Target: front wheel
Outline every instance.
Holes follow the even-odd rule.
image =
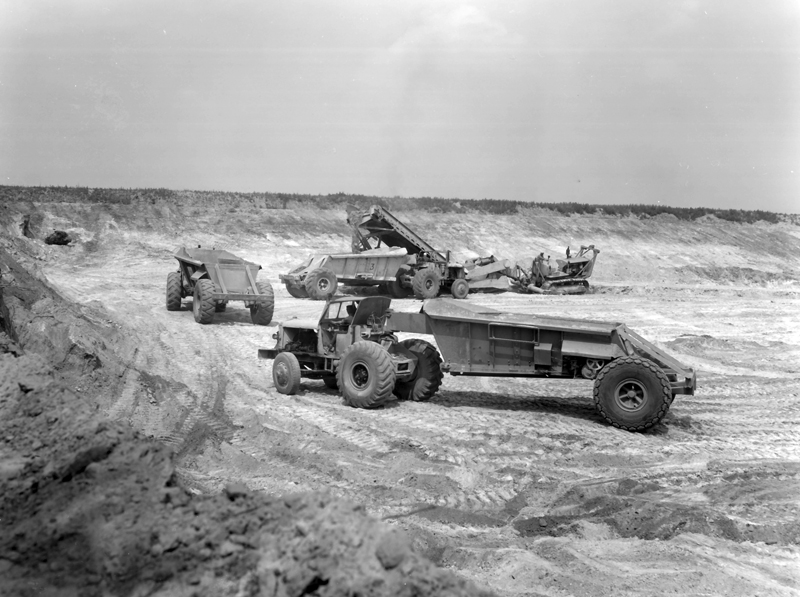
[[[301,381],[301,372],[299,363],[297,358],[294,354],[287,352],[281,352],[274,359],[272,370],[273,381],[275,386],[279,393],[290,395],[296,394],[299,389]]]
[[[166,309],[169,311],[177,311],[181,309],[182,296],[182,291],[181,272],[170,272],[167,277],[166,292]]]
[[[417,401],[427,401],[437,392],[441,385],[443,376],[441,369],[442,359],[437,349],[427,341],[416,339],[407,339],[399,343],[417,357],[417,363],[414,378],[406,381],[398,381],[393,392],[401,399]]]
[[[273,289],[270,283],[265,281],[260,281],[256,283],[259,295],[250,308],[251,318],[252,323],[259,325],[267,325],[271,322],[274,310],[274,294]]]
[[[596,409],[613,426],[630,431],[643,431],[656,425],[664,418],[672,400],[671,385],[665,373],[652,361],[638,357],[624,357],[611,361],[598,372],[594,385],[594,401]]]
[[[435,269],[425,268],[416,272],[413,279],[412,283],[414,294],[418,299],[426,299],[435,298],[439,293],[441,280],[439,274]]]
[[[285,283],[286,288],[288,292],[292,297],[300,299],[308,298],[309,297],[308,293],[305,288],[301,285],[290,283]]]
[[[215,301],[213,297],[215,286],[212,280],[205,278],[197,281],[195,285],[193,296],[193,314],[196,322],[202,324],[206,324],[212,321],[215,310]]]
[[[392,394],[396,379],[396,375],[393,362],[387,350],[378,343],[367,341],[360,341],[353,344],[346,349],[337,367],[337,383],[346,403],[351,406],[359,408],[372,408],[383,404],[393,399]]]
[[[324,268],[318,268],[310,272],[305,280],[305,289],[311,299],[318,300],[326,300],[334,295],[337,289],[338,281],[334,272]]]
[[[469,293],[469,283],[464,279],[459,278],[454,281],[451,287],[451,293],[454,298],[459,299],[466,299]]]

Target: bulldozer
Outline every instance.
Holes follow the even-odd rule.
[[[599,249],[592,245],[584,246],[582,245],[576,255],[572,257],[569,246],[566,250],[566,259],[556,259],[556,265],[552,266],[549,255],[545,260],[544,253],[540,253],[533,261],[530,277],[532,281],[525,287],[528,292],[548,292],[568,294],[578,294],[586,292],[589,287],[587,278],[591,276]]]
[[[591,275],[599,250],[592,245],[580,246],[579,253],[572,255],[569,246],[566,251],[566,258],[553,260],[542,252],[530,262],[530,268],[510,260],[498,260],[492,257],[478,259],[466,264],[467,272],[466,277],[473,289],[503,289],[504,284],[508,284],[510,290],[523,293],[552,294],[582,294],[587,292],[589,288],[588,279]]]

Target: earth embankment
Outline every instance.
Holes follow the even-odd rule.
[[[780,223],[757,222],[749,224],[726,221],[709,215],[689,222],[668,214],[645,218],[595,215],[564,215],[542,208],[523,208],[510,215],[465,212],[434,213],[410,209],[395,213],[433,245],[460,255],[494,256],[525,261],[541,253],[554,259],[562,257],[569,246],[573,253],[582,245],[594,244],[601,252],[592,282],[599,285],[743,284],[772,285],[798,281],[800,226],[790,218]],[[165,251],[179,245],[240,246],[245,239],[256,238],[265,241],[257,262],[270,266],[267,274],[274,278],[292,261],[309,252],[343,252],[349,250],[350,236],[343,205],[325,209],[290,200],[276,202],[232,195],[225,200],[216,195],[184,191],[163,200],[132,192],[121,194],[117,203],[81,202],[54,192],[35,201],[6,202],[4,217],[21,228],[25,217],[32,235],[42,238],[53,229],[64,229],[78,241],[75,247],[88,253],[102,252],[108,242],[120,247],[128,241],[146,245],[151,251],[161,249],[160,243],[167,241]]]

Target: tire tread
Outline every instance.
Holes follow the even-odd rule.
[[[334,272],[325,268],[318,268],[311,271],[306,278],[304,282],[305,289],[311,299],[316,300],[326,300],[336,294],[338,284],[338,280]],[[321,292],[317,287],[318,281],[324,277],[329,277],[331,282],[331,288],[329,292]]]
[[[412,281],[413,291],[416,298],[421,299],[429,299],[438,296],[440,288],[440,276],[436,270],[429,268],[424,268],[417,271]],[[433,279],[435,283],[432,288],[428,289],[424,283],[429,279]]]
[[[402,399],[417,401],[426,401],[432,398],[441,387],[443,376],[441,369],[442,359],[437,349],[429,342],[419,339],[407,339],[399,343],[408,350],[417,354],[419,360],[425,359],[426,368],[432,370],[432,375],[422,378],[418,376],[414,379],[406,382],[398,382],[395,387],[395,394]]]
[[[259,292],[259,296],[255,304],[250,307],[251,319],[252,323],[258,325],[268,325],[272,320],[274,309],[274,292],[271,284],[267,281],[258,281],[256,284]]]
[[[166,294],[166,309],[169,311],[177,311],[181,309],[182,299],[182,295],[181,272],[170,272],[167,277]]]
[[[337,368],[336,379],[340,391],[349,405],[362,408],[371,408],[380,406],[394,399],[393,391],[395,384],[394,364],[388,352],[378,343],[367,341],[360,341],[354,343],[345,350]],[[354,352],[363,352],[375,361],[378,383],[372,395],[364,398],[349,397],[345,394],[347,386],[344,382],[348,366],[347,361]]]
[[[288,395],[294,395],[299,391],[301,380],[301,371],[297,357],[293,353],[287,352],[282,352],[278,354],[273,362],[273,382],[280,393]],[[278,386],[277,380],[275,378],[275,367],[280,362],[285,362],[289,369],[290,379],[290,384],[285,390],[281,390]]]
[[[194,300],[199,302],[198,312],[195,315],[195,319],[198,323],[203,324],[210,323],[213,318],[215,311],[215,302],[213,298],[213,294],[215,286],[212,280],[205,278],[197,281],[194,293]]]
[[[673,400],[670,383],[665,373],[654,363],[648,359],[637,357],[626,356],[613,360],[600,370],[595,379],[593,391],[593,399],[597,410],[604,419],[613,426],[623,430],[640,432],[651,428],[659,423],[665,416]],[[630,426],[621,424],[613,419],[603,406],[600,394],[600,387],[606,376],[620,367],[626,365],[633,365],[645,368],[654,374],[660,383],[661,389],[661,395],[653,398],[661,401],[658,411],[654,417],[637,426]]]

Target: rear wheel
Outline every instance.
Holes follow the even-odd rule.
[[[294,354],[287,352],[281,352],[274,359],[272,370],[273,381],[275,386],[279,393],[290,395],[296,394],[299,389],[301,381],[301,375],[300,366],[298,360]]]
[[[336,291],[338,283],[337,277],[331,270],[320,268],[311,271],[306,278],[305,283],[305,288],[309,297],[315,300],[326,300],[334,295]]]
[[[337,367],[337,383],[346,403],[351,406],[359,408],[370,408],[379,406],[393,399],[392,391],[395,385],[396,375],[391,357],[385,348],[375,342],[365,341],[358,341],[346,349]]]
[[[402,266],[395,275],[395,279],[389,282],[389,294],[394,298],[400,299],[409,297],[412,293],[410,289],[402,285],[402,281],[403,276],[408,275],[408,269]]]
[[[288,292],[292,297],[300,299],[308,298],[309,296],[307,290],[303,286],[290,283],[286,283],[285,285]]]
[[[271,322],[274,310],[274,294],[273,289],[270,283],[265,281],[258,281],[257,285],[259,296],[250,308],[251,320],[255,325],[267,325]]]
[[[666,374],[654,363],[647,359],[636,357],[623,357],[610,362],[598,372],[594,386],[594,401],[596,409],[612,426],[631,431],[643,431],[652,427],[660,422],[666,414],[672,400],[671,386]]]
[[[456,279],[453,283],[451,287],[451,293],[454,298],[459,299],[464,299],[468,297],[469,291],[469,283],[464,279]]]
[[[415,339],[400,341],[401,345],[414,354],[417,358],[417,364],[414,378],[406,381],[397,381],[393,392],[401,399],[417,401],[427,401],[437,392],[441,385],[443,376],[441,369],[442,360],[437,349],[431,344],[423,340]]]
[[[181,309],[182,293],[181,275],[180,272],[170,272],[167,277],[166,292],[166,309],[169,311],[177,311]]]
[[[330,375],[322,378],[325,385],[327,388],[338,390],[339,386],[338,385],[337,379],[335,375]]]
[[[440,286],[440,278],[439,274],[435,269],[425,268],[416,272],[413,279],[413,287],[414,295],[420,299],[428,299],[438,297]]]
[[[213,281],[209,279],[200,279],[195,285],[193,296],[193,314],[196,322],[202,324],[206,324],[212,321],[215,310],[215,302],[213,296],[215,287]]]

